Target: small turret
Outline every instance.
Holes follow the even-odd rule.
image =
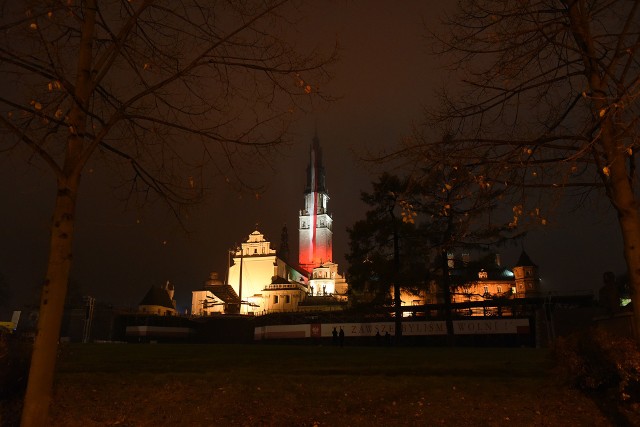
[[[527,253],[523,250],[516,265],[513,269],[514,277],[515,275],[516,298],[520,298],[539,295],[540,291],[540,280],[538,270],[538,266],[534,263],[531,260]]]
[[[171,300],[174,300],[174,296],[175,290],[174,285],[169,281],[167,281],[164,288],[167,292]]]

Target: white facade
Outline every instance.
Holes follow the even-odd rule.
[[[348,286],[344,277],[338,274],[338,265],[333,262],[332,232],[333,220],[328,211],[328,204],[329,198],[326,187],[324,167],[322,161],[322,153],[318,138],[316,135],[311,146],[309,164],[307,170],[307,182],[304,195],[304,208],[299,213],[299,262],[300,266],[310,272],[309,285],[310,296],[332,296],[341,301],[346,301]]]
[[[329,196],[326,188],[324,168],[322,162],[322,152],[316,135],[311,146],[309,164],[307,168],[307,181],[304,194],[304,208],[299,211],[299,254],[298,261],[300,266],[309,272],[325,263],[332,261],[332,218],[328,211]]]
[[[332,218],[328,212],[327,207],[329,196],[325,193],[311,192],[304,195],[305,205],[304,209],[299,211],[299,244],[300,250],[299,261],[300,265],[309,269],[327,262],[332,262]]]
[[[306,285],[297,283],[290,283],[286,284],[272,284],[267,286],[267,288],[263,294],[263,305],[266,312],[284,312],[297,311],[297,308],[300,302],[304,301],[308,292],[308,288]]]
[[[202,290],[192,291],[192,301],[191,314],[194,316],[207,316],[215,314],[222,314],[224,311],[224,303],[220,300],[209,290],[204,289]]]
[[[312,295],[321,296],[332,295],[336,294],[336,279],[344,279],[338,273],[338,264],[327,262],[313,269],[309,282],[310,294]]]
[[[279,256],[261,232],[257,230],[251,233],[246,241],[233,254],[233,261],[229,268],[227,284],[238,294],[234,298],[236,308],[240,298],[240,314],[256,315],[281,311],[299,311],[298,305],[310,296],[331,296],[342,303],[347,300],[348,285],[345,278],[338,273],[338,265],[332,262],[332,218],[328,211],[329,198],[325,183],[325,177],[319,140],[316,135],[311,146],[309,164],[307,168],[307,180],[304,195],[304,208],[299,211],[299,240],[298,269],[292,267]],[[224,312],[224,305],[215,303],[214,289],[205,287],[201,290],[192,293],[192,315],[203,316]]]
[[[242,243],[240,248],[236,251],[233,257],[233,264],[229,269],[229,283],[243,302],[240,308],[240,314],[254,314],[266,312],[271,306],[269,296],[274,290],[269,288],[275,278],[279,278],[301,286],[301,291],[297,290],[293,293],[298,294],[302,292],[304,296],[296,297],[291,301],[298,301],[305,298],[307,292],[306,277],[300,272],[296,270],[277,257],[275,249],[271,249],[270,242],[265,239],[263,234],[257,230],[250,234],[247,242]]]

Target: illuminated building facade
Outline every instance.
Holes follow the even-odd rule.
[[[311,297],[331,297],[343,302],[347,300],[348,285],[344,277],[338,273],[338,264],[333,262],[332,245],[332,218],[328,210],[328,204],[329,198],[326,185],[325,174],[319,138],[315,134],[310,149],[310,156],[307,171],[307,180],[304,195],[304,208],[299,213],[299,266],[309,273],[309,292]]]
[[[479,268],[467,269],[468,279],[463,285],[459,286],[452,294],[452,302],[481,301],[499,299],[513,299],[540,296],[540,281],[537,267],[531,260],[524,250],[522,251],[517,263],[511,270],[501,266],[499,256],[496,254],[495,263]],[[468,314],[476,316],[484,316],[488,314],[484,308],[470,308]]]
[[[338,265],[332,262],[332,218],[328,211],[328,195],[325,182],[325,175],[319,139],[316,135],[312,140],[304,197],[304,209],[299,211],[299,268],[288,263],[288,245],[286,241],[286,227],[283,231],[283,242],[279,252],[271,248],[271,244],[260,231],[256,230],[249,235],[248,240],[233,251],[226,285],[212,276],[203,288],[192,292],[192,316],[207,316],[217,314],[230,314],[259,315],[274,312],[301,311],[301,310],[335,309],[335,305],[342,307],[346,304],[348,285],[344,277],[338,273]]]
[[[309,281],[310,296],[333,296],[340,300],[347,300],[347,295],[348,285],[344,277],[338,273],[338,264],[330,262],[327,262],[313,269]]]
[[[224,313],[230,301],[239,304],[239,300],[236,295],[231,295],[231,298],[225,298],[220,291],[225,291],[230,294],[235,294],[230,287],[224,285],[218,276],[218,272],[212,272],[205,283],[203,288],[192,292],[192,301],[191,314],[195,316],[205,316]]]
[[[305,298],[308,292],[306,275],[288,264],[278,256],[276,250],[271,248],[271,244],[260,231],[256,230],[249,235],[249,238],[233,254],[233,263],[229,268],[228,283],[233,289],[241,301],[240,314],[259,314],[269,311],[295,311],[299,302]]]
[[[496,264],[477,268],[467,269],[467,281],[455,289],[450,296],[453,303],[483,301],[498,298],[512,299],[515,295],[515,288],[514,275],[512,271],[501,266],[497,258]],[[488,314],[482,307],[469,308],[464,314],[476,316],[484,316]]]
[[[307,170],[307,181],[304,196],[304,207],[299,213],[299,266],[309,272],[315,268],[333,260],[332,251],[332,218],[328,211],[328,203],[329,199],[325,182],[325,173],[322,158],[322,153],[317,134],[313,139],[310,150],[310,158]]]
[[[309,293],[306,275],[290,265],[280,257],[260,231],[256,230],[233,252],[228,272],[228,284],[218,279],[217,273],[212,273],[203,288],[192,292],[192,316],[209,316],[219,314],[231,314],[258,315],[276,311],[296,311],[298,305]]]
[[[459,284],[452,287],[451,298],[451,303],[478,302],[497,299],[510,299],[540,296],[540,282],[538,268],[523,250],[518,261],[511,271],[500,264],[500,258],[497,253],[493,262],[483,263],[470,263],[468,254],[463,254],[462,259],[455,259],[453,254],[449,254],[448,264],[451,281]],[[411,291],[407,289],[401,289],[402,306],[444,303],[444,296],[435,282],[430,282],[426,289]],[[483,307],[471,307],[458,314],[478,316],[485,316],[489,314]],[[390,287],[389,296],[393,295],[393,287]]]

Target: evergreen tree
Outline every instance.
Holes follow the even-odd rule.
[[[369,290],[379,295],[387,295],[392,284],[397,292],[392,299],[399,315],[399,288],[417,291],[424,290],[432,280],[438,283],[446,305],[445,316],[449,321],[451,317],[450,306],[452,290],[466,283],[468,277],[450,274],[449,255],[457,251],[476,251],[489,250],[521,236],[515,225],[512,217],[493,214],[504,189],[487,183],[462,166],[451,167],[443,166],[422,170],[412,176],[403,178],[385,173],[375,182],[371,193],[362,193],[361,199],[370,207],[365,219],[357,222],[349,229],[350,251],[346,258],[350,264],[348,271],[350,284],[357,290]]]

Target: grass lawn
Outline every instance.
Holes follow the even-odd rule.
[[[438,425],[461,426],[612,426],[593,400],[561,384],[551,373],[547,351],[528,348],[501,348],[355,347],[272,345],[241,345],[93,344],[89,345],[66,345],[61,351],[52,416],[54,426],[210,426],[214,425],[263,426],[421,426]]]
[[[604,416],[597,403],[563,384],[553,375],[546,350],[526,348],[409,348],[264,345],[77,344],[61,348],[52,414],[52,426],[392,426],[606,426],[615,425]]]

